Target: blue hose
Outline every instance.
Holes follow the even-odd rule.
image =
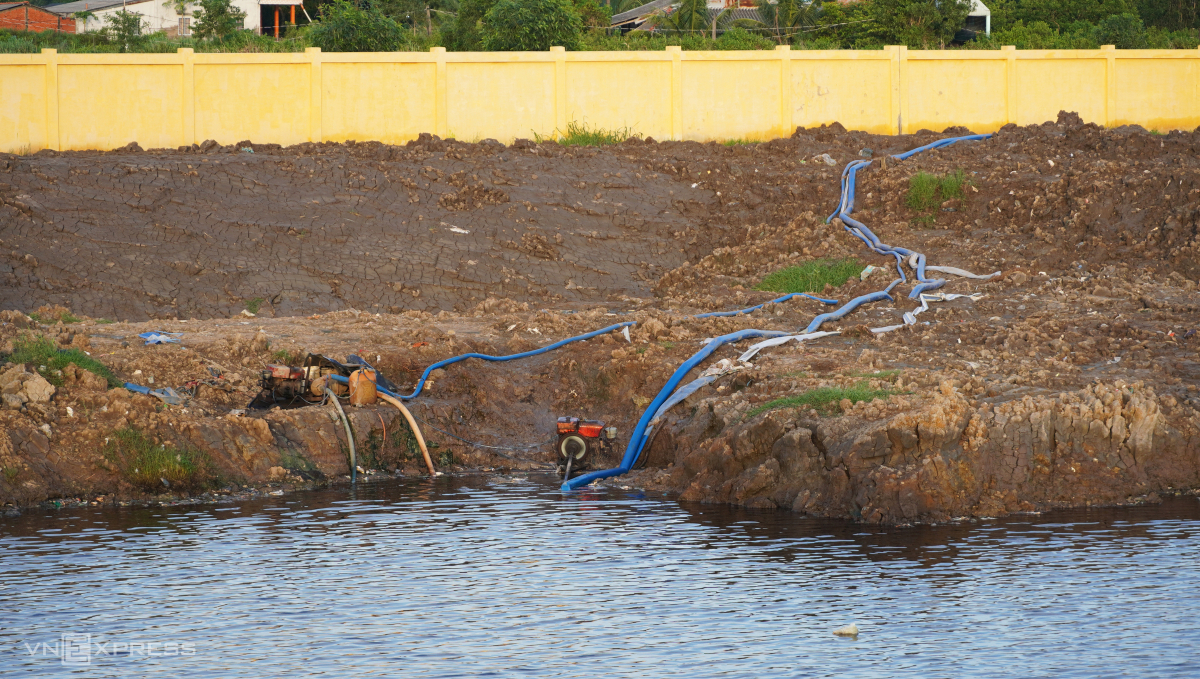
[[[646,429],[653,415],[689,372],[722,345],[750,338],[785,336],[786,332],[746,329],[713,339],[677,369],[645,411],[632,434],[621,464],[616,468],[594,472],[563,482],[562,490],[571,490],[600,479],[627,473],[637,461],[647,441]],[[906,279],[903,269],[903,259],[913,254],[910,250],[885,245],[864,225],[849,217],[853,210],[857,171],[870,165],[872,161],[856,160],[846,165],[841,175],[841,195],[838,210],[825,221],[838,217],[843,220],[846,230],[858,237],[874,252],[895,257],[900,278],[893,281],[886,289],[855,298],[835,311],[819,315],[810,323],[805,332],[813,332],[826,321],[840,319],[863,304],[891,298],[891,290]],[[637,323],[631,321],[616,324],[582,335],[565,339],[535,350],[504,356],[469,353],[442,360],[427,367],[410,395],[399,395],[377,385],[378,391],[394,398],[410,400],[419,395],[432,371],[470,358],[499,362],[529,357],[545,353],[574,342],[589,339]],[[699,314],[694,318],[727,317],[750,313],[770,303],[779,303],[800,296],[831,305],[838,300],[820,298],[806,293],[792,293],[766,303],[740,310]],[[918,282],[910,296],[915,297],[925,290],[939,287],[946,282],[941,279],[928,280],[924,277],[925,255],[918,254],[916,269]],[[992,135],[971,135],[963,137],[944,139],[892,157],[902,160],[922,151],[949,145],[958,141],[985,139]],[[339,375],[330,375],[332,380],[348,385],[348,379]]]
[[[847,231],[859,238],[875,253],[895,256],[898,277],[883,290],[860,296],[850,301],[837,310],[816,316],[804,332],[815,332],[824,322],[840,319],[863,304],[886,299],[893,299],[890,293],[894,287],[907,280],[903,267],[904,259],[914,254],[911,250],[884,244],[868,227],[848,216],[853,212],[857,172],[871,164],[870,160],[856,160],[846,165],[841,175],[841,193],[838,209],[826,219],[827,223],[837,216],[841,218]],[[624,457],[618,467],[589,473],[563,482],[561,489],[565,491],[576,489],[597,480],[627,473],[636,462],[646,442],[648,423],[661,405],[671,395],[688,372],[724,344],[752,337],[775,337],[787,334],[775,331],[743,330],[714,339],[676,370],[643,414],[630,438]],[[918,253],[915,267],[918,283],[909,296],[914,298],[924,291],[945,285],[944,279],[925,279],[925,256]],[[902,161],[919,152],[950,145],[959,141],[988,139],[990,134],[944,139],[892,157]],[[730,316],[755,310],[760,306],[741,311],[704,314],[695,317]]]
[[[781,303],[796,297],[804,297],[810,299],[829,305],[837,304],[839,300],[821,298],[805,293],[791,293],[782,297],[749,308],[738,310],[719,312],[710,312],[693,316],[693,318],[700,319],[714,317],[727,317],[750,313],[762,308],[768,304]]]
[[[680,366],[673,374],[644,412],[632,434],[620,465],[616,468],[592,472],[563,482],[561,489],[567,491],[586,485],[596,480],[623,474],[628,472],[639,457],[647,438],[646,430],[650,420],[661,405],[670,395],[688,373],[717,349],[725,344],[745,339],[762,337],[766,338],[784,336],[787,332],[746,329],[712,339],[698,352]]]
[[[837,310],[816,316],[803,332],[808,333],[815,332],[825,322],[832,320],[838,320],[854,310],[863,304],[877,301],[885,299],[893,300],[893,298],[889,293],[891,285],[888,290],[874,292],[863,295],[852,300]]]
[[[635,325],[635,320],[612,325],[583,335],[565,339],[535,350],[504,356],[494,356],[476,353],[469,353],[449,358],[433,364],[426,368],[418,382],[413,393],[408,396],[388,394],[403,400],[411,400],[420,394],[427,379],[433,370],[471,358],[477,358],[488,361],[499,362],[529,357],[545,353],[574,342],[590,339],[624,327]]]
[[[900,279],[894,282],[890,288],[906,279],[903,269],[904,258],[913,255],[912,251],[903,248],[886,245],[869,229],[863,224],[849,217],[854,208],[857,171],[870,165],[872,161],[856,160],[846,165],[842,173],[841,182],[842,193],[838,209],[826,219],[827,223],[836,217],[841,218],[847,231],[862,239],[874,252],[881,254],[890,254],[896,257],[896,264]],[[910,298],[918,298],[924,292],[942,287],[946,283],[945,279],[929,279],[925,277],[925,267],[926,263],[924,254],[917,253],[916,276],[918,282],[909,293]],[[959,141],[970,141],[990,138],[991,134],[983,134],[943,139],[891,157],[900,160],[904,160],[917,153],[951,145]],[[847,306],[849,311],[856,307],[856,300],[852,300]],[[809,325],[809,332],[820,325]]]

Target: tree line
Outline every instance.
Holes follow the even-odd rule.
[[[1023,49],[1087,49],[1110,43],[1122,49],[1153,48],[1195,49],[1200,42],[1200,0],[990,0],[992,35],[980,32],[971,39],[962,32],[972,5],[970,0],[862,0],[852,3],[791,0],[760,1],[756,20],[734,11],[710,12],[704,0],[682,0],[672,7],[650,13],[644,31],[622,32],[610,27],[612,16],[644,5],[643,0],[304,0],[311,24],[286,27],[280,41],[241,29],[244,16],[229,0],[164,0],[193,16],[194,35],[186,39],[147,32],[144,22],[130,11],[111,13],[102,32],[79,35],[22,34],[0,30],[0,52],[34,52],[43,47],[57,47],[62,51],[171,51],[185,45],[201,51],[299,51],[311,45],[327,51],[424,51],[439,44],[451,51],[541,51],[558,44],[570,50],[656,50],[672,44],[688,49],[769,49],[784,43],[799,49],[879,49],[886,45],[904,45],[916,49],[995,49],[1005,44]]]

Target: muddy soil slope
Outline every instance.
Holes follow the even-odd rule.
[[[5,342],[35,333],[90,351],[120,379],[195,389],[187,407],[163,406],[68,369],[49,397],[34,377],[39,366],[13,366],[17,406],[2,410],[0,501],[21,504],[59,495],[147,493],[112,459],[112,433],[136,426],[154,441],[205,452],[222,479],[254,483],[338,477],[348,472],[344,439],[325,406],[238,416],[263,364],[315,351],[365,355],[407,388],[432,361],[469,351],[507,355],[627,319],[637,321],[628,341],[617,332],[526,361],[500,364],[469,361],[435,373],[433,387],[413,402],[442,469],[550,466],[554,416],[570,414],[607,419],[627,434],[670,373],[709,337],[747,327],[798,332],[827,307],[800,299],[737,317],[694,319],[696,312],[747,307],[777,295],[752,289],[770,272],[816,258],[852,257],[883,269],[825,293],[842,301],[883,287],[895,276],[895,260],[872,253],[828,216],[837,203],[839,170],[852,159],[900,152],[966,129],[889,138],[846,131],[835,125],[756,145],[632,142],[600,150],[523,142],[466,144],[427,138],[400,148],[376,144],[304,145],[282,149],[246,143],[173,151],[43,154],[0,159],[0,243]],[[916,310],[910,269],[895,295],[823,327],[842,335],[771,348],[678,405],[658,427],[640,472],[611,482],[660,489],[696,501],[725,502],[887,522],[921,521],[1069,505],[1124,502],[1200,486],[1196,346],[1197,209],[1200,205],[1199,134],[1100,129],[1063,113],[1054,124],[1003,129],[988,141],[958,144],[860,173],[856,215],[885,241],[927,254],[930,264],[1003,275],[986,282],[950,276],[943,292],[983,296],[933,302],[914,325],[881,335],[869,332]],[[393,409],[354,410],[355,435],[375,468],[419,474],[421,466]],[[964,196],[918,212],[903,202],[913,173],[952,174],[961,169],[968,180]],[[142,346],[135,334],[153,329],[185,332],[183,346]],[[806,396],[820,392],[852,396],[811,406]],[[86,320],[48,325],[67,308]],[[719,350],[711,360],[738,358],[742,345]],[[258,318],[238,315],[255,298]]]

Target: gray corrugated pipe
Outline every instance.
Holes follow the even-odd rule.
[[[349,444],[351,478],[352,476],[352,483],[356,483],[356,472],[357,468],[356,459],[356,452],[353,434],[347,417],[340,403],[336,394],[326,386],[325,394],[332,400],[343,423]]]

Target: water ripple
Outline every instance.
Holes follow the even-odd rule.
[[[1200,676],[1194,615],[1200,603],[1200,501],[1182,497],[1151,508],[1083,510],[984,522],[883,530],[774,512],[687,505],[621,490],[562,496],[551,478],[443,479],[311,492],[223,507],[60,510],[0,521],[0,675],[32,676],[254,677],[275,676],[831,677]],[[62,633],[89,634],[90,665],[68,668],[58,656]],[[863,632],[854,640],[832,637],[832,628],[854,621]],[[157,656],[136,644],[159,644]]]

